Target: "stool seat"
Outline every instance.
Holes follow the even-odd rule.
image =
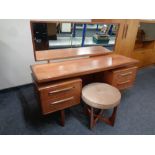
[[[82,98],[85,103],[90,106],[95,108],[102,109],[108,109],[116,107],[120,102],[121,98],[121,94],[119,90],[116,88],[108,84],[104,83],[93,83],[85,86],[82,90]]]

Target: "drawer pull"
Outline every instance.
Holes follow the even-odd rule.
[[[120,75],[122,76],[127,76],[132,74],[132,72],[127,72],[129,73],[124,73]]]
[[[49,95],[53,95],[52,94],[61,92],[68,91],[74,88],[75,87],[70,87],[62,89],[61,89],[49,92]]]
[[[122,39],[124,39],[125,29],[126,28],[125,25],[125,23],[123,27]]]
[[[126,81],[118,83],[119,85],[129,83],[131,81],[129,80]]]
[[[57,101],[50,103],[51,105],[61,103],[67,101],[73,100],[75,98],[73,96],[71,97]]]

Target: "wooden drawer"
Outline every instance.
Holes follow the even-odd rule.
[[[128,88],[132,86],[136,76],[137,71],[137,67],[135,65],[134,67],[119,69],[105,72],[105,74],[104,78],[106,82],[118,88],[119,89],[124,89]]]
[[[82,83],[81,79],[73,79],[75,80],[70,80],[57,83],[45,86],[45,87],[39,89],[40,98],[41,102],[41,106],[42,108],[43,114],[47,114],[53,112],[67,108],[80,103],[80,99],[81,93]]]
[[[67,108],[72,107],[70,106],[76,105],[80,103],[80,95],[78,96],[74,96],[76,95],[68,97],[55,101],[46,101],[44,102],[43,113],[46,114],[57,111]]]

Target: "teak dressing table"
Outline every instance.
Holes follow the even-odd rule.
[[[113,54],[113,53],[105,48],[100,46],[90,47],[67,49],[63,49],[55,50],[50,52],[50,50],[45,52],[47,54],[43,55],[40,51],[39,60],[54,60],[58,59],[75,58],[80,57],[77,59],[54,62],[43,64],[37,64],[31,66],[32,71],[32,75],[37,91],[39,95],[41,108],[44,115],[58,111],[62,112],[61,113],[61,124],[64,125],[64,109],[68,108],[74,105],[80,104],[81,96],[81,90],[83,86],[89,83],[94,82],[103,82],[108,83],[116,87],[121,90],[132,86],[136,76],[137,69],[137,65],[138,61],[137,60],[120,55]]]

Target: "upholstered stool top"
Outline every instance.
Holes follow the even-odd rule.
[[[118,89],[110,85],[103,83],[93,83],[85,86],[82,90],[82,98],[85,103],[92,107],[100,109],[109,109],[115,107],[120,103],[121,95],[121,94]]]

